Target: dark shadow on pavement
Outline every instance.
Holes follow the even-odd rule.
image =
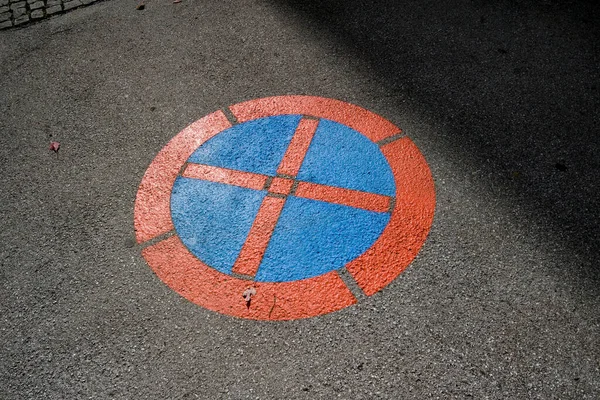
[[[346,0],[293,1],[273,0],[273,5],[294,16],[300,23],[333,40],[353,57],[367,64],[371,78],[383,87],[392,102],[407,101],[450,134],[421,134],[420,140],[436,141],[449,157],[456,157],[479,172],[478,177],[507,203],[514,206],[524,223],[536,225],[574,256],[567,275],[586,292],[596,295],[600,278],[598,263],[600,251],[600,135],[600,7],[585,1],[466,1],[448,2],[415,0],[403,1],[382,0],[376,1]]]

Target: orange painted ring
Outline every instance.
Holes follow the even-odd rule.
[[[238,317],[261,320],[288,320],[306,318],[333,312],[358,302],[336,270],[316,277],[290,282],[253,282],[222,273],[210,267],[190,253],[177,235],[162,238],[174,230],[170,212],[170,197],[173,184],[187,160],[198,147],[211,138],[232,126],[224,113],[217,111],[195,122],[176,135],[158,154],[148,168],[139,187],[134,208],[134,226],[138,243],[151,242],[141,253],[155,274],[172,289],[191,302],[211,310]],[[402,137],[385,142],[401,132],[394,124],[365,109],[337,100],[308,96],[278,96],[244,102],[228,107],[239,123],[265,117],[287,114],[299,114],[332,120],[356,130],[374,142],[380,142],[380,149],[391,167],[396,186],[396,199],[389,223],[374,244],[360,256],[347,263],[345,267],[366,295],[372,295],[393,281],[414,259],[425,241],[432,224],[435,206],[435,190],[430,170],[422,154],[410,139]],[[249,308],[241,295],[249,285],[257,289]]]

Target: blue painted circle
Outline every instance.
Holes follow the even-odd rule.
[[[287,199],[255,278],[256,281],[273,282],[295,281],[320,275],[342,267],[368,249],[381,234],[389,221],[390,214],[386,212],[374,212],[342,205],[301,198],[290,195]],[[198,258],[216,270],[230,274],[257,214],[259,208],[267,192],[196,179],[177,177],[173,187],[171,197],[171,215],[177,233],[187,248]],[[298,174],[297,180],[391,196],[396,194],[393,174],[379,147],[357,131],[331,120],[321,119]],[[274,176],[301,118],[301,115],[279,115],[242,123],[225,130],[200,146],[189,158],[188,162]]]

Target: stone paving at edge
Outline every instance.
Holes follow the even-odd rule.
[[[0,29],[6,29],[14,26],[18,26],[33,21],[38,20],[82,6],[94,3],[100,0],[0,0]]]

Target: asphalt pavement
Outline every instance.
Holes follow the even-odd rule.
[[[20,28],[0,31],[0,213],[0,399],[600,399],[600,44],[600,8],[591,1],[329,1],[241,0],[237,1],[147,0],[142,11],[134,0],[102,2]],[[431,232],[416,259],[392,284],[342,310],[310,318],[287,321],[258,321],[217,313],[190,302],[164,284],[146,263],[134,233],[134,206],[138,187],[148,166],[169,140],[197,119],[245,100],[282,95],[311,95],[341,100],[371,110],[400,127],[425,157],[435,184],[436,206]],[[53,140],[61,144],[58,153],[48,149]]]

